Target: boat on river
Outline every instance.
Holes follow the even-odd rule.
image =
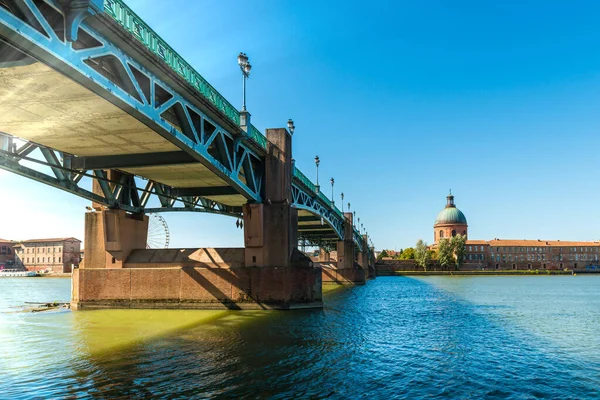
[[[4,270],[0,270],[0,278],[3,277],[36,277],[40,275],[37,272],[17,269],[2,269]]]

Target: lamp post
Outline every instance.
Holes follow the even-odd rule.
[[[243,104],[242,111],[246,111],[246,81],[250,74],[252,67],[246,54],[241,51],[237,58],[243,77]]]
[[[344,194],[345,193],[341,192],[341,196],[342,208],[342,214],[344,211]]]
[[[330,180],[332,190],[331,199],[332,204],[336,203],[334,201],[334,194],[333,190],[335,181],[333,177]]]
[[[353,214],[353,226],[355,226],[355,223],[354,222],[356,218],[356,211],[354,211]]]
[[[287,123],[288,129],[291,134],[292,135],[293,135],[295,130],[295,126],[293,120],[291,119],[289,119]]]
[[[318,172],[320,163],[320,159],[318,155],[316,155],[314,159],[316,167],[316,190],[317,194],[318,194],[320,186],[319,185],[319,176]]]
[[[347,206],[348,208],[349,213],[350,211],[350,206],[351,206],[350,202],[348,202]]]

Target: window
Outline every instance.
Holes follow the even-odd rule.
[[[37,257],[37,263],[41,262],[40,261],[39,257]]]
[[[546,269],[546,265],[545,262],[543,265],[543,269]]]
[[[0,254],[6,254],[7,247],[5,246],[1,246],[0,249]]]
[[[456,230],[452,230],[452,235],[453,237],[456,236]]]
[[[443,230],[440,230],[439,233],[439,238],[444,238],[444,235]]]
[[[528,269],[531,269],[531,265],[529,262],[527,265]]]
[[[58,257],[58,261],[60,264],[61,260],[61,257]]]

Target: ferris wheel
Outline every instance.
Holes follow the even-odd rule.
[[[169,231],[168,226],[164,218],[158,214],[148,214],[149,218],[148,228],[147,243],[147,249],[156,249],[167,248],[169,247],[170,235]]]

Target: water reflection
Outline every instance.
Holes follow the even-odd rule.
[[[77,396],[82,397],[124,397],[135,398],[174,395],[187,398],[226,397],[314,398],[397,397],[491,397],[506,398],[565,397],[590,398],[598,395],[600,384],[599,346],[581,351],[577,342],[557,339],[557,334],[545,332],[553,325],[553,332],[564,330],[547,317],[555,312],[532,305],[531,299],[562,290],[553,286],[580,285],[577,295],[560,301],[581,305],[582,293],[600,288],[600,280],[575,282],[548,281],[548,287],[535,295],[523,292],[522,283],[486,277],[473,281],[450,278],[418,279],[391,277],[377,279],[368,285],[326,294],[326,309],[291,312],[245,311],[110,310],[37,314],[0,314],[2,368],[9,379],[0,381],[0,392],[12,398]],[[600,323],[594,310],[568,311],[568,318],[584,332]],[[569,304],[562,304],[558,314],[570,309]]]

